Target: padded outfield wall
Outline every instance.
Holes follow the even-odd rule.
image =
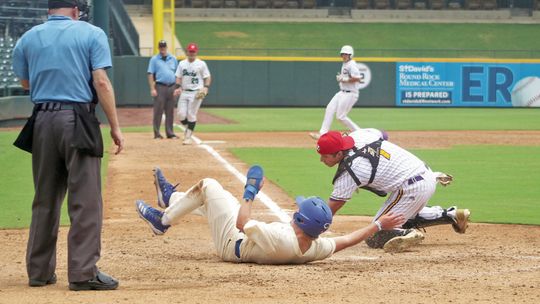
[[[412,106],[445,107],[485,107],[540,106],[540,60],[532,59],[422,58],[359,58],[357,62],[362,62],[368,66],[372,76],[371,83],[366,88],[361,90],[359,100],[355,107],[408,107]],[[338,90],[335,76],[342,66],[339,58],[287,57],[217,57],[209,56],[201,58],[206,60],[213,77],[213,82],[208,96],[205,100],[205,106],[284,107],[324,107]],[[146,71],[149,57],[114,57],[114,83],[119,105],[152,105],[152,97],[150,97]]]
[[[335,76],[341,67],[340,59],[328,58],[296,58],[256,57],[248,58],[226,57],[200,57],[207,62],[213,79],[210,93],[205,100],[204,104],[214,106],[284,107],[310,107],[325,106],[338,90]],[[146,73],[149,57],[114,57],[114,84],[117,95],[117,101],[119,105],[152,105],[152,99],[149,92]],[[360,92],[360,101],[356,106],[373,106],[382,107],[394,105],[395,95],[395,62],[370,62],[369,66],[373,75],[372,84]]]
[[[358,61],[365,63],[369,67],[372,77],[370,85],[360,91],[360,97],[355,107],[540,107],[540,60],[536,59],[410,58],[359,58]],[[334,77],[341,67],[340,58],[244,57],[201,57],[208,63],[213,79],[210,93],[204,102],[205,106],[240,107],[321,107],[326,105],[339,88]],[[114,58],[112,74],[118,106],[151,106],[152,102],[147,81],[147,73],[148,57],[127,56]],[[32,106],[28,96],[13,96],[0,98],[0,121],[25,118],[30,115]]]

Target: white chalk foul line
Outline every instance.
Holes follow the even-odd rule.
[[[202,143],[200,139],[193,135],[192,138],[197,145],[199,147],[205,150],[210,154],[217,160],[231,173],[243,184],[245,184],[248,178],[232,165],[225,159],[212,147],[208,145]],[[262,191],[257,194],[257,198],[267,207],[283,222],[291,222],[291,217],[285,212],[267,195]],[[176,124],[174,125],[184,131],[184,127],[180,125]]]

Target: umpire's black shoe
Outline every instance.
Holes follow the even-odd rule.
[[[69,289],[74,291],[91,290],[113,290],[117,288],[119,284],[117,280],[110,276],[102,272],[98,271],[98,274],[93,278],[89,280],[80,282],[71,282],[69,285]]]
[[[47,285],[56,284],[57,280],[57,278],[56,274],[53,273],[53,274],[49,280],[44,281],[40,280],[32,279],[29,280],[29,286],[32,287],[41,287]]]

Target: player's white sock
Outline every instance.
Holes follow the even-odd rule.
[[[202,206],[203,202],[202,195],[203,180],[202,180],[192,187],[185,193],[183,195],[179,193],[179,194],[172,196],[170,200],[170,205],[164,212],[162,219],[162,224],[167,225],[173,224],[178,220],[187,214]]]
[[[422,210],[417,214],[421,217],[428,220],[432,220],[437,219],[442,217],[445,210],[441,207],[439,206],[427,207],[422,208]]]
[[[185,140],[187,140],[191,139],[193,131],[189,129],[186,129],[185,138]]]

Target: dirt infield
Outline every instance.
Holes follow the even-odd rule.
[[[28,230],[0,230],[0,303],[288,303],[540,303],[540,226],[472,224],[465,235],[458,235],[449,227],[428,228],[424,243],[411,251],[400,254],[387,254],[379,250],[371,250],[364,244],[345,250],[324,261],[300,266],[268,266],[224,263],[217,258],[206,223],[203,218],[191,215],[161,237],[155,237],[135,213],[134,202],[138,198],[155,203],[156,197],[152,179],[152,168],[158,164],[171,180],[183,182],[180,187],[184,189],[204,177],[214,177],[236,196],[241,197],[242,185],[224,167],[204,150],[196,146],[182,146],[180,140],[152,140],[150,133],[126,133],[126,152],[110,158],[105,197],[105,214],[101,268],[121,280],[120,290],[109,292],[68,292],[66,277],[66,235],[69,228],[62,227],[58,245],[58,281],[56,285],[39,288],[27,288],[24,257]],[[439,132],[391,132],[390,136],[407,147],[443,147],[456,144],[471,143],[524,144],[524,140],[530,144],[540,145],[540,132],[460,132],[445,132],[443,137]],[[247,169],[244,164],[230,155],[225,148],[233,146],[272,146],[313,146],[313,142],[303,133],[283,133],[281,142],[275,142],[275,133],[215,133],[198,135],[204,140],[222,140],[227,142],[213,145],[225,158],[242,171]],[[342,234],[369,223],[368,217],[337,216],[330,235]],[[264,191],[284,209],[293,209],[292,200],[275,185],[267,182]],[[276,219],[262,204],[257,204],[256,216],[266,220]]]

